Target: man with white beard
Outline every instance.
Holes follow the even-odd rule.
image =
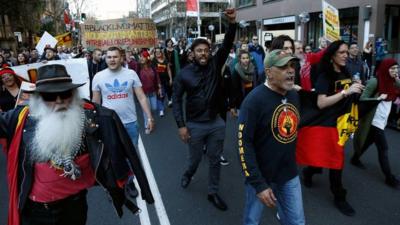
[[[122,216],[122,210],[123,204],[135,214],[139,209],[125,195],[125,184],[131,173],[127,160],[137,178],[141,190],[142,198],[152,205],[154,201],[147,179],[137,154],[126,130],[115,112],[93,103],[81,100],[76,89],[84,84],[74,84],[63,65],[46,65],[38,68],[38,79],[36,83],[36,89],[30,100],[29,107],[20,107],[2,114],[0,118],[0,137],[7,138],[8,148],[6,152],[9,196],[8,225],[48,225],[52,224],[63,225],[86,225],[87,211],[86,190],[94,185],[101,185],[110,196],[118,216]]]

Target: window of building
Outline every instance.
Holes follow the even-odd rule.
[[[352,7],[354,8],[339,9],[340,29],[340,33],[341,39],[348,43],[357,42],[358,36],[358,23],[359,7]],[[309,44],[314,48],[318,48],[318,39],[323,35],[322,12],[317,12],[315,13],[310,13],[310,20],[307,24],[307,44]]]
[[[385,16],[385,34],[384,38],[387,42],[387,50],[392,53],[396,53],[400,52],[400,21],[400,6],[392,6],[388,5],[387,7],[386,5]]]
[[[358,38],[358,22],[359,8],[357,7],[353,7],[355,8],[339,9],[340,27],[340,32],[341,40],[342,40],[348,43],[355,42],[357,42]]]
[[[239,7],[237,8],[250,6],[256,5],[256,0],[236,0],[236,5]]]

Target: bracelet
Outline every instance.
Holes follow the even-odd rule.
[[[154,122],[154,118],[149,118],[146,120],[153,122]]]

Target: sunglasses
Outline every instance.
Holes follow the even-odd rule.
[[[69,98],[72,97],[72,90],[68,90],[68,91],[52,93],[40,93],[41,96],[44,101],[49,102],[56,101],[58,96],[60,99],[64,100]]]

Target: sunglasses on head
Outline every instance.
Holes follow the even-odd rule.
[[[43,100],[49,102],[58,100],[57,99],[57,97],[60,97],[60,99],[64,100],[69,98],[72,97],[72,90],[68,90],[68,91],[52,93],[40,93],[41,96]]]

